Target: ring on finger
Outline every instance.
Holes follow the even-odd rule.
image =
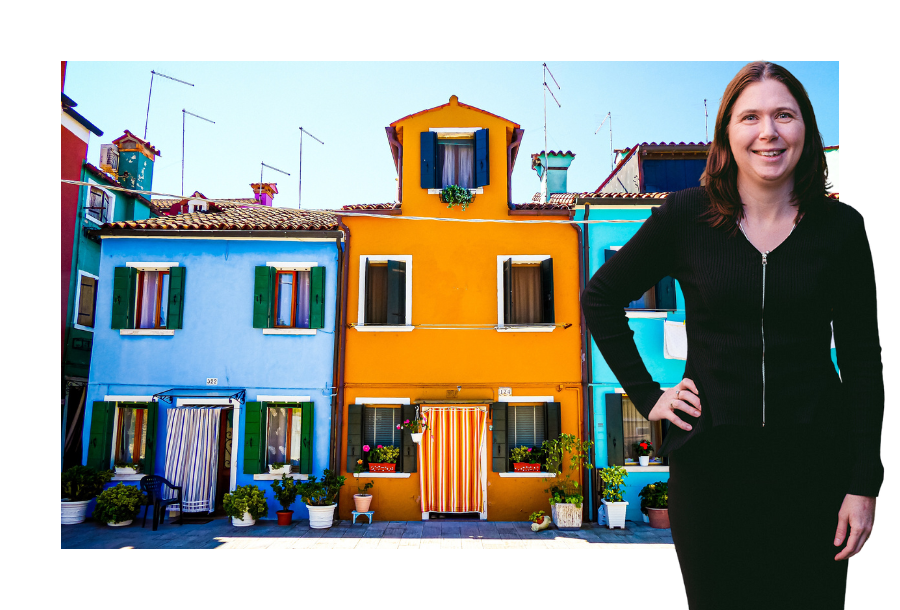
[[[676,399],[679,399],[679,395],[681,390],[676,390],[675,395]]]

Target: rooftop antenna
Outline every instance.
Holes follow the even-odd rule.
[[[610,146],[611,172],[614,168],[614,156],[612,134],[612,127],[611,110],[602,121],[600,125],[595,132],[595,136],[599,131],[608,118],[609,120]]]
[[[708,119],[707,100],[708,99],[704,98],[705,123],[706,129],[706,140],[707,144],[709,142],[708,131]]]
[[[548,158],[548,149],[546,101],[546,93],[549,92],[551,96],[561,109],[561,105],[553,94],[546,80],[547,74],[550,74],[551,78],[558,89],[561,89],[548,67],[546,63],[543,63],[543,94],[544,116],[544,137],[545,141],[544,154],[544,169],[542,178],[541,195],[541,202],[546,203],[548,198],[547,191],[547,183],[549,167]]]
[[[299,128],[301,133],[300,138],[300,147],[299,151],[300,153],[298,173],[298,207],[302,207],[302,148],[303,134],[305,133],[324,146],[324,143],[302,127]]]
[[[288,176],[290,176],[290,174],[279,169],[264,163],[265,162],[261,162],[261,166],[260,181],[259,189],[260,199],[262,194],[263,176],[263,168],[267,167],[271,169],[279,172]]]
[[[151,76],[150,89],[148,97],[148,104],[145,122],[144,140],[148,139],[147,138],[147,134],[149,117],[150,103],[152,95],[152,91],[153,77],[156,75],[184,84],[194,87],[194,85],[185,81],[156,72],[153,70],[151,70]]]
[[[182,150],[182,169],[181,192],[182,198],[184,194],[184,169],[185,147],[185,121],[186,115],[190,115],[208,122],[215,124],[215,122],[203,117],[182,109],[183,117],[183,127]]]

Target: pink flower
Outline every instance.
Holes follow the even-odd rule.
[[[401,424],[398,424],[396,427],[397,429],[401,429],[402,425],[401,427]]]
[[[532,451],[532,448],[528,448],[527,451],[530,452]]]
[[[408,419],[403,423],[408,424],[410,423],[410,420]]]
[[[363,447],[363,451],[366,452],[370,451],[370,449],[371,449],[369,445],[364,445]]]
[[[379,449],[384,447],[382,445],[378,445],[377,448]]]

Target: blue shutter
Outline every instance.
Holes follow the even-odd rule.
[[[671,276],[667,276],[656,284],[656,309],[665,310],[676,310],[676,302],[675,281]]]
[[[438,182],[439,178],[436,171],[437,163],[437,152],[438,148],[436,132],[425,131],[420,133],[421,155],[421,188],[441,188]]]
[[[488,129],[483,129],[475,132],[475,188],[489,185],[489,146]]]

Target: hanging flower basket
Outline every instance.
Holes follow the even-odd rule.
[[[414,443],[420,443],[423,435],[423,433],[411,433],[411,438]]]
[[[441,201],[448,204],[447,207],[451,208],[455,205],[459,205],[463,211],[473,202],[475,195],[465,188],[457,185],[450,185],[443,188],[441,192]]]
[[[387,473],[396,472],[396,463],[369,463],[369,472],[380,473]]]

